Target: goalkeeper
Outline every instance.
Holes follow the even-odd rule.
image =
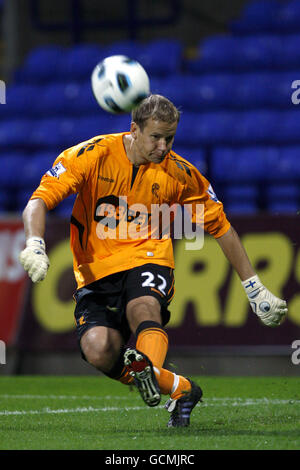
[[[171,150],[180,118],[178,110],[170,101],[159,95],[150,95],[133,111],[130,131],[117,134],[100,135],[66,150],[57,157],[52,168],[45,173],[38,188],[33,193],[23,213],[26,241],[26,248],[20,253],[20,261],[34,283],[45,279],[49,265],[44,238],[45,234],[46,214],[68,196],[77,193],[70,224],[74,272],[78,287],[74,296],[76,301],[75,314],[78,338],[82,357],[104,374],[125,384],[134,383],[148,406],[158,406],[162,394],[171,397],[165,406],[170,413],[168,427],[189,426],[191,411],[201,399],[202,389],[189,379],[171,372],[163,367],[168,349],[168,337],[164,327],[170,318],[169,305],[174,294],[174,263],[171,237],[153,236],[150,215],[153,205],[171,204],[190,205],[192,222],[196,222],[196,205],[204,205],[204,230],[215,238],[229,261],[238,274],[253,311],[266,326],[277,327],[287,312],[286,302],[276,297],[261,283],[252,266],[237,234],[225,215],[222,203],[216,198],[207,179],[189,162]],[[125,348],[131,334],[135,335],[136,343],[135,348]],[[138,203],[147,208],[148,215],[138,209]]]

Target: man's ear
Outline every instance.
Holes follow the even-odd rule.
[[[136,139],[137,137],[138,126],[137,125],[134,121],[131,122],[130,131],[131,135],[133,139]]]

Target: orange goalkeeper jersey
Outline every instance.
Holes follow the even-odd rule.
[[[42,178],[40,185],[30,199],[41,198],[49,210],[55,208],[63,199],[72,194],[77,193],[71,217],[71,230],[70,239],[74,262],[74,274],[79,288],[111,274],[149,263],[153,263],[174,268],[172,238],[163,231],[161,209],[186,205],[191,211],[191,220],[198,223],[196,207],[200,205],[204,208],[204,230],[217,238],[226,233],[230,226],[223,209],[222,203],[217,200],[208,181],[193,165],[171,150],[161,164],[150,163],[135,168],[127,157],[123,143],[123,137],[127,132],[118,134],[100,135],[66,150],[59,155],[51,168]],[[151,223],[154,219],[160,222],[158,226]],[[169,215],[174,219],[174,210]]]

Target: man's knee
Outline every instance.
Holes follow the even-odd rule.
[[[82,351],[88,363],[105,373],[110,371],[118,357],[122,343],[121,336],[118,331],[103,327],[95,327],[86,331],[82,338],[80,343]]]
[[[159,301],[155,297],[149,296],[142,296],[132,300],[128,302],[126,311],[128,322],[132,331],[135,335],[136,330],[140,323],[147,321],[154,321],[160,324],[162,323],[161,314],[161,307]]]

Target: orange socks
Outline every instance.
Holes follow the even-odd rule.
[[[165,360],[168,349],[168,338],[167,334],[161,327],[158,323],[152,322],[143,322],[141,325],[148,323],[153,325],[141,330],[137,335],[136,349],[144,353],[151,361],[154,367],[161,368]]]
[[[168,336],[159,323],[148,321],[150,322],[142,322],[139,326],[136,333],[137,337],[136,345],[136,349],[144,353],[151,361],[153,365],[155,374],[162,394],[170,395],[173,400],[178,398],[191,389],[191,385],[189,381],[183,377],[179,376],[174,373],[162,368],[162,366],[165,360],[168,349]]]

